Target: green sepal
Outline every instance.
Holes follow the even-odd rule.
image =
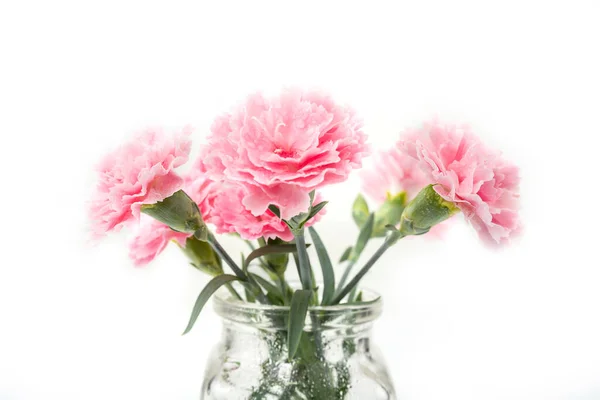
[[[192,236],[186,239],[185,246],[179,246],[190,260],[191,265],[199,270],[212,276],[223,274],[222,262],[220,258],[213,249],[208,242],[199,240]]]
[[[207,241],[208,231],[197,205],[183,190],[179,190],[172,195],[161,201],[151,204],[143,204],[140,209],[141,212],[152,217],[168,226],[175,231],[194,234],[200,240]]]
[[[459,212],[461,210],[453,203],[445,200],[434,190],[433,185],[428,185],[418,193],[416,197],[407,205],[403,212],[399,230],[404,235],[420,235],[428,232],[434,226],[444,221]]]

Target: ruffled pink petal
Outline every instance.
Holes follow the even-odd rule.
[[[173,170],[187,161],[191,145],[189,138],[190,129],[186,128],[180,133],[171,136],[165,135],[162,131],[149,129],[139,133],[129,142],[104,157],[97,166],[98,181],[89,206],[89,215],[92,225],[92,229],[94,237],[100,237],[110,231],[117,230],[139,218],[139,209],[141,204],[153,203],[164,199],[172,194],[181,187],[183,180]]]
[[[184,233],[176,232],[171,229],[167,226],[159,222],[148,217],[143,219],[135,233],[129,245],[129,255],[136,266],[144,266],[152,261],[165,249],[169,242],[173,240],[184,246],[186,240],[189,235]]]
[[[405,139],[399,142],[398,149],[416,161],[431,183],[436,184],[435,189],[445,200],[455,202],[486,244],[502,245],[508,243],[522,229],[518,218],[519,196],[519,185],[518,168],[504,160],[499,152],[489,149],[464,126],[442,125],[437,120],[424,125],[421,129],[408,132]]]
[[[267,98],[260,94],[251,95],[242,106],[230,113],[217,118],[213,124],[207,145],[201,150],[208,175],[214,181],[232,181],[248,187],[249,194],[244,199],[244,203],[256,216],[264,213],[270,203],[281,207],[282,215],[288,218],[305,211],[308,205],[308,194],[313,190],[332,184],[345,181],[352,170],[360,167],[362,159],[369,151],[366,141],[366,136],[362,131],[362,123],[351,109],[335,104],[330,97],[317,92],[304,92],[292,89],[272,98]]]

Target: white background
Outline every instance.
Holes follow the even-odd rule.
[[[0,399],[129,399],[197,400],[207,351],[219,338],[220,326],[211,309],[206,309],[191,335],[180,337],[192,305],[206,278],[186,264],[177,249],[170,249],[148,268],[136,269],[128,261],[125,235],[116,236],[93,248],[86,244],[84,204],[93,183],[92,167],[100,156],[138,128],[159,124],[171,127],[193,124],[199,144],[214,118],[254,90],[273,92],[286,85],[318,87],[353,105],[364,118],[372,143],[379,148],[394,143],[400,130],[435,115],[447,120],[468,122],[489,142],[522,167],[524,238],[513,247],[501,252],[485,251],[469,228],[458,218],[443,242],[421,238],[403,242],[386,255],[365,281],[384,295],[386,311],[375,327],[375,339],[386,355],[400,400],[600,400],[600,288],[598,182],[600,4],[596,1],[408,1],[391,3],[287,2],[73,2],[59,1],[3,1],[0,6],[0,150],[2,170],[0,177]],[[348,213],[358,182],[354,180],[328,191],[329,211],[319,227],[335,256],[357,235]]]

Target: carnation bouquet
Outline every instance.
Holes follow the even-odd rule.
[[[354,110],[319,92],[291,89],[271,98],[256,93],[232,111],[217,117],[195,160],[184,173],[177,170],[188,161],[191,148],[191,128],[170,134],[153,128],[140,132],[130,141],[105,157],[98,166],[98,182],[90,206],[90,219],[96,239],[125,227],[133,229],[129,255],[138,267],[152,261],[170,242],[179,247],[192,266],[211,277],[198,296],[184,333],[190,332],[207,301],[216,293],[219,310],[227,309],[223,343],[209,363],[202,398],[305,399],[395,398],[385,367],[371,352],[367,335],[355,330],[358,325],[371,323],[367,315],[378,314],[379,296],[361,288],[361,278],[402,238],[443,230],[444,221],[460,213],[490,247],[506,245],[520,230],[518,215],[518,169],[476,137],[468,127],[430,121],[417,128],[404,131],[393,148],[372,153],[372,168],[360,171],[365,195],[376,205],[372,211],[362,194],[357,195],[351,214],[357,226],[357,237],[340,258],[338,271],[317,229],[319,221],[330,205],[319,191],[325,187],[343,182],[371,154],[363,124]],[[239,258],[230,253],[219,243],[219,235],[234,234],[247,244],[249,250]],[[237,343],[256,344],[257,357],[235,356]],[[374,254],[363,254],[368,241],[380,241]],[[234,332],[239,324],[251,326],[251,330]]]

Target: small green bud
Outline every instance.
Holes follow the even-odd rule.
[[[283,276],[286,271],[289,260],[289,253],[271,253],[263,256],[263,258],[267,263],[270,268],[279,276]],[[276,245],[285,244],[289,243],[277,238],[273,239],[269,239],[266,243],[268,245]]]
[[[142,212],[169,226],[173,230],[186,233],[193,233],[195,237],[206,242],[208,231],[197,205],[183,190],[179,190],[172,195],[159,202],[152,204],[144,204],[140,207]]]
[[[407,205],[402,214],[399,231],[404,235],[420,235],[428,232],[431,227],[444,221],[460,211],[454,203],[445,200],[434,190],[433,185],[429,185],[418,193],[416,197]]]
[[[358,194],[353,204],[352,209],[352,216],[355,222],[359,229],[365,224],[370,214],[368,205],[365,199],[362,194]]]
[[[223,274],[222,261],[208,242],[199,240],[192,236],[186,239],[185,247],[180,247],[189,259],[192,265],[199,270],[211,276],[215,276]]]
[[[372,237],[384,237],[387,233],[386,225],[398,225],[407,202],[407,196],[405,191],[392,196],[389,192],[385,201],[375,213],[375,220]]]

